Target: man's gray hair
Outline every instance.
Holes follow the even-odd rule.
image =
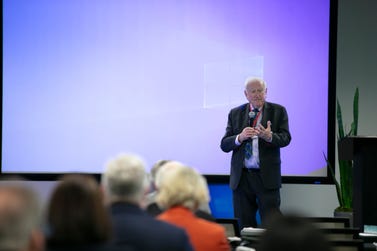
[[[107,163],[105,171],[102,176],[102,182],[107,202],[124,201],[135,203],[140,203],[143,197],[145,191],[149,185],[145,169],[145,163],[139,156],[132,154],[121,154],[116,157],[112,159]]]
[[[32,232],[37,229],[40,230],[41,224],[41,212],[38,198],[34,191],[29,188],[12,184],[8,182],[1,181],[5,183],[5,184],[0,185],[0,207],[0,250],[24,250],[29,244]]]
[[[265,91],[267,87],[267,85],[266,81],[261,78],[255,77],[249,77],[245,80],[245,84],[244,85],[246,90],[248,86],[248,85],[252,83],[257,82],[263,85]]]

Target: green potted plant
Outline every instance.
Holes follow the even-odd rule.
[[[352,174],[353,162],[350,160],[340,160],[338,157],[339,175],[339,181],[337,180],[333,169],[327,158],[326,159],[327,163],[333,179],[336,189],[339,206],[335,209],[334,214],[335,216],[339,215],[343,216],[348,213],[348,215],[352,217],[353,210],[352,208],[353,190],[353,172]],[[356,136],[358,128],[358,108],[359,92],[358,88],[356,88],[353,101],[353,122],[351,123],[351,127],[347,134],[345,130],[343,123],[342,112],[339,100],[337,100],[336,111],[336,116],[338,124],[338,130],[337,141],[338,143],[343,139],[350,136]],[[352,224],[352,218],[351,219]]]

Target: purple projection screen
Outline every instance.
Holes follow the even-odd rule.
[[[129,0],[3,0],[3,107],[2,130],[2,173],[62,173],[74,171],[94,173],[102,172],[105,162],[111,157],[123,152],[137,153],[145,159],[148,166],[161,159],[174,159],[194,167],[204,174],[229,175],[231,153],[223,153],[219,146],[226,127],[228,113],[231,108],[246,102],[243,92],[245,77],[254,76],[265,78],[268,87],[267,100],[284,105],[288,111],[292,142],[288,147],[282,149],[282,172],[284,176],[327,176],[323,154],[328,149],[328,88],[330,0],[233,0]]]

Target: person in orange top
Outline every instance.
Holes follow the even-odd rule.
[[[164,165],[157,174],[156,183],[158,191],[156,199],[159,206],[166,210],[158,216],[158,219],[171,223],[186,230],[195,251],[230,251],[230,246],[227,239],[225,230],[221,225],[197,217],[194,213],[202,203],[208,203],[209,199],[209,194],[207,184],[203,176],[193,169],[178,162],[173,161]]]

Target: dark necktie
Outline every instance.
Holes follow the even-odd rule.
[[[255,108],[249,114],[250,121],[250,125],[248,126],[254,127],[256,126],[259,115],[259,109]],[[252,139],[251,139],[249,140],[248,140],[245,146],[245,158],[248,159],[252,156]]]
[[[259,109],[256,108],[255,107],[249,115],[250,119],[250,125],[251,127],[255,127],[259,116]]]

